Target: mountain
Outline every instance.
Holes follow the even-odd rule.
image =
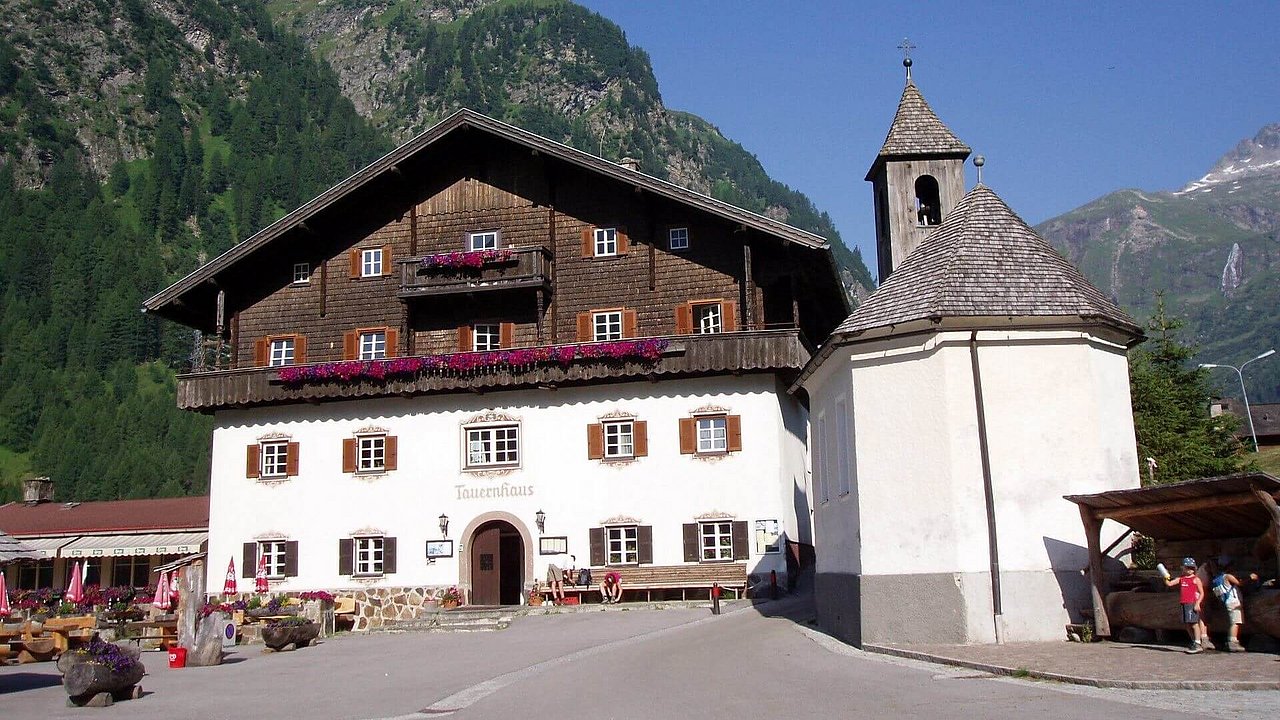
[[[1269,349],[1280,348],[1280,124],[1270,124],[1226,153],[1204,176],[1173,192],[1120,190],[1039,225],[1036,229],[1082,269],[1086,276],[1137,317],[1149,316],[1158,292],[1163,292],[1170,311],[1183,319],[1199,349],[1197,362],[1237,365]],[[1251,402],[1280,402],[1280,355],[1248,366],[1246,384]],[[1219,370],[1214,377],[1224,395],[1239,396],[1239,380],[1229,371]]]
[[[701,118],[664,108],[646,54],[628,43],[616,24],[562,0],[440,0],[409,2],[204,0],[0,0],[0,502],[15,498],[22,474],[51,474],[63,501],[201,493],[207,484],[209,419],[175,409],[173,372],[190,366],[200,340],[184,329],[139,314],[141,300],[358,169],[454,108],[464,105],[614,159],[631,154],[648,172],[824,235],[833,241],[850,289],[872,286],[862,259],[844,247],[829,218],[801,194],[771,180],[754,157]]]

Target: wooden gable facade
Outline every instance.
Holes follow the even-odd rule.
[[[495,334],[501,349],[592,342],[594,312],[617,312],[623,338],[695,336],[697,305],[720,303],[719,329],[741,347],[744,333],[760,333],[776,348],[780,331],[800,345],[824,338],[848,310],[828,247],[822,239],[463,110],[146,302],[145,310],[191,325],[222,342],[224,350],[210,369],[224,374],[249,372],[270,365],[272,340],[291,339],[293,365],[359,359],[361,334],[380,333],[388,357],[473,351],[475,325]],[[469,249],[473,232],[495,250],[477,267],[452,268]],[[276,392],[242,392],[227,401],[236,405],[288,400]],[[798,369],[790,347],[776,363],[755,363],[762,369]],[[204,402],[180,392],[181,405],[215,410],[223,401]],[[598,229],[606,241],[602,255],[595,244]],[[218,381],[205,376],[197,383],[208,389]]]

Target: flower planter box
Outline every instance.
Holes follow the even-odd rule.
[[[275,651],[281,651],[291,644],[296,648],[306,647],[319,636],[320,626],[312,621],[301,624],[268,624],[262,628],[261,635],[265,645]]]
[[[114,669],[106,663],[98,660],[87,652],[78,650],[65,653],[58,659],[58,668],[63,672],[63,684],[68,696],[68,706],[88,706],[99,707],[108,706],[118,700],[135,699],[141,696],[142,689],[138,684],[145,673],[145,666],[134,656],[134,662],[123,668]],[[130,655],[136,655],[125,650]]]

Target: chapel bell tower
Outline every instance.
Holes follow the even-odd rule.
[[[865,179],[873,184],[879,282],[883,283],[924,238],[936,228],[965,193],[964,164],[971,151],[935,114],[913,82],[911,75],[912,61],[909,56],[902,61],[906,71],[906,85],[886,139]]]

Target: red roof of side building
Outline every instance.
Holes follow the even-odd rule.
[[[20,502],[13,502],[0,506],[0,530],[16,537],[21,537],[166,531],[185,529],[206,529],[209,524],[209,498],[205,496],[189,497],[71,503],[47,502],[31,505]]]

